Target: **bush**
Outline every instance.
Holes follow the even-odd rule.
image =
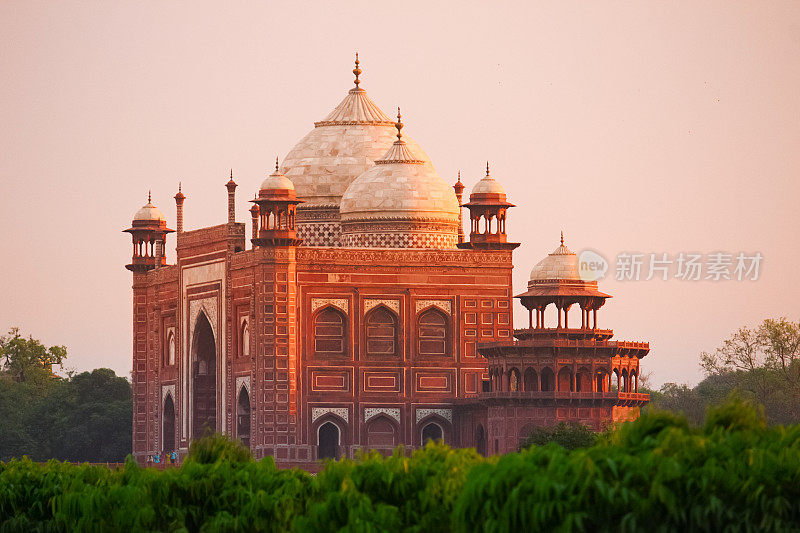
[[[104,531],[127,530],[168,531],[495,531],[573,530],[578,531],[702,531],[735,530],[799,531],[800,525],[800,426],[766,426],[760,410],[735,398],[708,413],[706,426],[690,426],[683,417],[653,411],[599,438],[593,445],[572,450],[556,445],[536,446],[500,457],[484,458],[467,449],[456,450],[433,443],[407,457],[401,448],[388,458],[370,452],[355,460],[330,461],[316,477],[299,470],[279,470],[271,458],[253,461],[241,446],[217,436],[197,442],[182,467],[162,470],[140,467],[130,460],[120,469],[62,463],[37,464],[26,459],[0,463],[0,531]]]
[[[555,443],[569,450],[591,446],[596,441],[596,435],[588,426],[581,424],[569,424],[561,421],[558,425],[550,427],[536,427],[527,438],[520,448],[523,449],[532,446],[543,446],[551,443]]]

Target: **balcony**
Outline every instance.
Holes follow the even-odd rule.
[[[612,401],[620,405],[641,405],[649,401],[649,394],[645,393],[611,391],[607,392],[576,392],[554,391],[495,391],[464,395],[462,399],[467,400],[543,400],[565,402],[598,401]]]

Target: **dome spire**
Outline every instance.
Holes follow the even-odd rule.
[[[146,203],[151,204],[151,192],[149,189],[148,194],[148,202]]]
[[[355,76],[354,82],[357,89],[360,83],[359,77],[362,72],[362,71],[359,66],[360,63],[358,57],[358,52],[356,52],[355,55],[355,67],[352,72]]]
[[[561,246],[564,246],[564,233],[562,229],[561,231],[561,235],[560,242]]]
[[[398,141],[401,140],[402,136],[401,129],[402,131],[403,125],[403,124],[401,120],[401,116],[400,107],[398,107],[397,110],[397,121],[395,124],[395,126],[397,130],[397,137]]]
[[[490,174],[489,167],[489,163],[487,159],[486,166],[486,176],[489,176]]]
[[[277,155],[276,154],[275,167],[275,172],[277,173],[279,169],[279,159]]]

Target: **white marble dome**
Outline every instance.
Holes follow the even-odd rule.
[[[342,221],[377,219],[412,219],[457,222],[459,208],[453,187],[449,185],[440,177],[431,163],[420,159],[413,162],[389,159],[397,149],[394,145],[386,155],[385,161],[381,161],[355,179],[347,189],[341,200],[340,211]],[[414,157],[419,156],[408,148]]]
[[[577,255],[564,245],[562,240],[562,244],[550,254],[534,266],[529,277],[531,281],[558,280],[582,281],[579,271],[578,259]]]
[[[148,202],[135,213],[133,220],[142,222],[149,221],[165,221],[165,218],[162,212],[151,203],[149,198]]]
[[[320,206],[337,207],[348,186],[360,175],[374,166],[374,161],[382,157],[391,146],[395,138],[394,121],[379,109],[362,88],[353,88],[344,99],[324,120],[315,123],[315,127],[292,148],[283,161],[281,171],[294,183],[298,197],[305,200],[304,209]],[[428,157],[411,138],[403,138],[418,157],[427,161]]]
[[[260,189],[263,190],[290,190],[294,191],[295,189],[293,182],[284,175],[277,171],[267,177],[262,183]]]
[[[493,194],[506,196],[506,192],[500,183],[495,180],[487,173],[487,175],[479,181],[472,189],[472,194]]]

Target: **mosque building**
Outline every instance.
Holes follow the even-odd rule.
[[[256,457],[273,456],[279,465],[315,468],[320,458],[353,457],[361,450],[372,449],[387,453],[400,444],[413,450],[431,439],[489,454],[514,451],[534,427],[566,421],[587,424],[598,430],[612,422],[635,418],[649,395],[638,392],[639,360],[650,351],[647,343],[612,341],[613,331],[597,327],[597,312],[609,297],[580,276],[577,255],[562,243],[533,268],[526,292],[516,296],[529,314],[528,328],[513,329],[512,254],[519,244],[506,241],[507,211],[514,206],[488,169],[464,202],[461,179],[451,186],[440,176],[423,150],[404,133],[399,109],[396,120],[384,114],[360,86],[361,70],[356,56],[355,85],[327,117],[317,123],[261,184],[250,207],[250,231],[234,218],[236,185],[232,173],[227,183],[228,217],[222,225],[184,231],[183,209],[186,198],[178,189],[176,230],[168,229],[165,217],[150,200],[135,215],[130,229],[134,254],[126,268],[133,272],[133,455],[141,462],[157,451],[187,452],[191,440],[214,431],[242,440]],[[167,262],[166,237],[176,233],[175,263]],[[557,327],[545,327],[545,311],[556,309]],[[463,208],[469,213],[469,235],[464,234]],[[580,309],[580,327],[568,320]]]

